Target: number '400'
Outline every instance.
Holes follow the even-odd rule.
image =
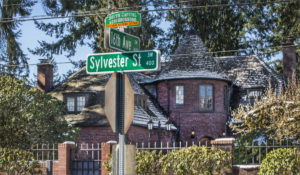
[[[148,62],[147,60],[146,65],[149,65],[150,66],[155,64],[155,61],[153,60],[149,61]]]

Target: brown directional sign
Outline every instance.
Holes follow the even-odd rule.
[[[116,112],[116,86],[117,72],[113,73],[110,79],[107,83],[105,87],[105,113],[108,120],[113,131],[114,132],[116,132],[116,123],[117,119]],[[133,119],[134,113],[134,93],[130,84],[130,82],[127,75],[125,73],[124,80],[124,132],[125,134],[128,130],[130,126]]]

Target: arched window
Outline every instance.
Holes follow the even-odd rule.
[[[202,137],[200,140],[200,144],[203,145],[211,146],[211,145],[210,141],[214,139],[213,138],[208,136],[204,136],[206,137]]]

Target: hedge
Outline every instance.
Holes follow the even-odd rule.
[[[5,172],[9,175],[19,175],[30,174],[32,175],[41,174],[40,167],[39,163],[36,161],[34,161],[33,155],[31,152],[19,149],[1,148],[0,149],[0,172]]]
[[[263,159],[258,175],[296,175],[300,174],[300,150],[296,148],[279,148],[268,153],[265,159]]]

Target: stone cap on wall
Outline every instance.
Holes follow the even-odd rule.
[[[211,141],[211,144],[214,145],[225,145],[234,144],[235,142],[235,138],[218,138],[216,139]]]

